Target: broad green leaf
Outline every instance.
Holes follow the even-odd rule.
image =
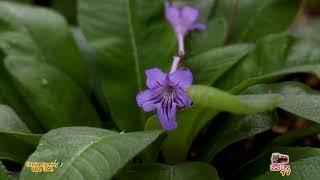
[[[281,83],[272,84],[266,85],[268,84],[257,85],[247,89],[244,93],[248,94],[265,93],[269,92],[270,93],[282,94],[285,97],[279,105],[279,107],[287,111],[302,117],[315,121],[319,123],[319,118],[315,110],[312,111],[312,109],[320,105],[312,99],[314,98],[318,100],[320,93],[301,83],[295,82],[283,82]],[[286,145],[290,143],[294,142],[307,136],[313,135],[320,132],[320,125],[314,125],[307,128],[298,129],[290,131],[287,133],[276,138],[269,146],[270,147],[277,145]],[[302,105],[293,105],[296,103],[302,103]]]
[[[289,96],[289,95],[284,97],[286,98],[279,104],[279,108],[297,115],[304,118],[320,123],[320,110],[319,112],[320,106],[320,95],[295,95]]]
[[[254,0],[218,0],[217,5],[214,12],[214,16],[220,16],[224,17],[229,20],[230,31],[229,32],[229,41],[255,41],[259,38],[272,33],[276,33],[281,32],[287,30],[294,20],[298,12],[300,6],[301,0],[266,0],[262,2]]]
[[[121,130],[129,131],[143,129],[144,124],[147,117],[145,113],[138,107],[135,100],[137,93],[145,88],[145,76],[144,71],[149,68],[156,67],[162,68],[164,71],[168,71],[176,48],[176,40],[172,29],[164,16],[164,1],[160,0],[138,1],[140,0],[109,0],[105,1],[97,0],[79,0],[78,9],[79,14],[78,18],[80,26],[86,37],[90,43],[96,50],[98,62],[97,63],[99,78],[101,82],[101,86],[110,109],[112,118]]]
[[[3,18],[10,17],[13,21],[26,29],[32,40],[40,50],[44,60],[55,66],[62,71],[68,75],[80,85],[83,87],[87,86],[87,79],[88,81],[87,72],[84,62],[82,58],[66,22],[63,17],[53,11],[42,8],[26,5],[22,5],[14,3],[0,2],[0,19]]]
[[[188,95],[192,100],[194,104],[204,107],[221,111],[225,111],[233,113],[242,114],[250,114],[272,110],[280,101],[282,97],[279,95],[268,94],[246,95],[234,96],[226,92],[217,89],[212,87],[200,85],[195,85],[187,90]]]
[[[0,131],[4,132],[10,132],[10,131],[26,133],[31,133],[29,129],[27,127],[24,122],[20,120],[20,119],[13,110],[9,107],[5,105],[0,105],[0,112],[1,122]]]
[[[318,156],[299,160],[292,163],[290,163],[290,166],[292,171],[290,175],[284,179],[293,180],[308,180],[312,179],[317,180],[315,179],[320,179],[320,172],[319,174],[320,166],[320,162],[319,164],[320,159],[320,155],[318,155]],[[283,176],[279,173],[273,173],[269,171],[255,179],[258,180],[271,180],[269,179],[278,180],[282,180]]]
[[[281,145],[288,145],[306,137],[317,134],[320,132],[320,125],[313,125],[310,127],[298,129],[295,129],[288,132],[274,139],[268,146],[268,148]]]
[[[42,126],[47,130],[64,126],[80,125],[83,126],[100,126],[101,124],[100,120],[95,110],[80,87],[75,84],[69,77],[62,72],[44,62],[34,60],[27,58],[22,59],[10,58],[5,58],[5,66],[13,77],[14,80],[19,90],[37,116]]]
[[[5,68],[4,69],[3,62],[3,58],[5,58],[5,55],[1,48],[0,49],[0,103],[2,104],[6,104],[13,108],[20,117],[23,117],[23,120],[32,131],[38,133],[42,131],[42,129],[39,124],[37,120],[32,112],[15,87],[10,76]],[[7,22],[0,19],[0,32],[1,32],[6,28],[10,29],[9,28]],[[0,47],[1,47],[5,46],[0,41]],[[0,34],[0,39],[2,39],[1,36]]]
[[[161,149],[163,150],[163,154],[166,161],[170,163],[176,163],[185,160],[188,154],[190,146],[191,146],[192,142],[204,125],[216,115],[218,114],[218,111],[197,106],[190,107],[192,108],[179,111],[177,115],[178,128],[174,130],[167,133],[167,137],[163,141]],[[159,121],[157,117],[153,116],[153,117],[149,118],[146,124],[146,129],[162,129]]]
[[[8,16],[6,12],[4,11],[0,11],[1,32],[0,37],[0,45],[1,49],[5,54],[7,56],[26,57],[24,56],[33,57],[35,56],[39,58],[43,61],[45,61],[44,56],[41,51],[37,45],[32,39],[30,34],[24,26],[18,24],[14,18],[13,16]]]
[[[15,113],[12,109],[4,105],[0,105],[0,159],[15,161],[21,163],[23,163],[34,150],[36,147],[40,139],[41,135],[32,134],[25,124],[20,119]]]
[[[276,121],[277,119],[271,112],[269,113],[262,113],[244,116],[239,116],[231,115],[229,118],[225,119],[220,128],[216,131],[214,136],[210,138],[208,143],[203,149],[198,158],[203,161],[211,162],[218,153],[231,144],[249,137],[263,132],[271,129]]]
[[[263,94],[268,93],[277,94],[281,94],[284,96],[289,95],[287,96],[298,95],[319,95],[320,93],[320,92],[316,91],[309,87],[305,84],[299,82],[291,81],[285,81],[287,82],[282,82],[271,84],[259,84],[251,87],[247,89],[242,93],[245,94]]]
[[[280,100],[282,96],[276,95],[270,95],[266,94],[262,95],[253,95],[235,96],[211,87],[196,85],[188,89],[188,95],[194,103],[193,107],[181,111],[177,113],[178,128],[169,132],[167,137],[164,141],[162,147],[165,159],[169,162],[178,162],[184,160],[186,157],[193,140],[199,132],[214,116],[223,111],[236,113],[239,114],[252,114],[272,110]],[[161,128],[160,124],[156,116],[154,116],[147,121],[146,128],[149,129],[156,129]]]
[[[0,179],[3,180],[10,180],[10,177],[5,167],[0,160]]]
[[[35,132],[42,132],[35,129],[37,123],[47,130],[53,128],[69,125],[91,125],[98,126],[100,122],[94,109],[82,89],[66,74],[52,65],[51,59],[57,58],[56,60],[66,64],[70,63],[63,58],[70,58],[74,61],[78,60],[72,55],[77,49],[70,51],[71,56],[67,55],[69,48],[64,48],[62,52],[51,51],[57,46],[57,50],[61,50],[59,43],[64,43],[69,46],[68,37],[73,41],[72,37],[67,34],[69,34],[67,26],[59,30],[58,24],[65,22],[56,15],[49,12],[47,18],[52,19],[52,25],[56,24],[57,26],[50,29],[44,25],[40,22],[36,23],[40,17],[35,18],[35,21],[28,19],[34,17],[33,8],[16,4],[0,2],[0,47],[6,56],[1,64],[5,74],[2,82],[7,86],[1,86],[1,94],[3,95],[4,103],[12,106],[17,113],[25,120],[28,126]],[[40,38],[40,36],[44,36],[45,32],[52,34],[51,38]],[[20,9],[26,15],[22,17],[15,15]],[[47,10],[35,8],[40,13],[46,14]],[[71,68],[71,71],[77,70],[77,62],[71,62],[76,66]],[[51,32],[57,28],[57,33]],[[44,23],[48,23],[46,19]]]
[[[124,165],[155,140],[160,135],[161,131],[151,131],[127,133],[122,133],[101,129],[85,127],[70,127],[66,128],[62,128],[50,131],[42,138],[36,151],[28,159],[29,162],[39,161],[46,162],[51,162],[57,159],[61,160],[64,165],[58,168],[52,173],[32,173],[31,170],[25,167],[20,176],[21,179],[46,180],[52,179],[56,180],[69,179],[76,179],[80,180],[91,179],[111,179]]]
[[[319,41],[308,39],[303,39],[296,36],[285,34],[277,34],[265,37],[257,42],[256,49],[245,58],[243,59],[225,73],[223,77],[219,78],[214,85],[219,88],[224,89],[231,89],[231,93],[239,93],[251,86],[256,84],[275,81],[286,75],[299,72],[303,73],[312,73],[320,77],[320,51],[318,51]]]
[[[213,48],[218,47],[223,45],[225,41],[227,30],[226,23],[224,18],[214,18],[210,20],[209,20],[207,24],[207,29],[203,31],[194,31],[190,33],[186,40],[186,50],[188,57],[190,57],[198,55],[207,51]]]
[[[143,163],[153,163],[157,161],[159,157],[161,150],[161,148],[164,138],[165,140],[166,134],[163,133],[163,134],[156,139],[158,140],[156,140],[151,144],[143,151],[139,154],[139,157]],[[156,129],[158,128],[153,128]]]
[[[251,92],[260,93],[267,93],[282,94],[283,98],[279,104],[278,107],[284,110],[292,113],[301,117],[320,123],[320,114],[319,110],[320,106],[320,93],[309,88],[299,83],[294,83],[290,82],[288,83],[282,83],[271,85],[262,85],[253,87],[248,89],[247,93]]]
[[[101,88],[101,83],[99,80],[99,72],[95,71],[99,68],[97,65],[97,58],[95,52],[95,51],[89,44],[82,31],[79,27],[75,27],[77,28],[72,28],[72,31],[75,39],[82,54],[82,55],[87,62],[88,66],[89,73],[91,77],[90,79],[92,80],[91,85],[93,91],[95,96],[99,102],[103,109],[105,114],[108,114],[109,112],[108,104],[106,102],[104,98],[104,95]],[[112,124],[113,128],[111,129],[116,129],[116,125],[114,123],[111,119],[109,119],[110,124]]]
[[[119,180],[133,180],[131,179],[148,180],[152,179],[155,180],[193,180],[197,179],[206,180],[219,180],[218,175],[216,169],[209,164],[205,163],[195,162],[190,163],[186,163],[171,166],[162,164],[148,164],[136,165],[132,167],[125,172],[121,172]]]
[[[240,117],[238,116],[232,116],[228,119],[224,120],[221,124],[222,127],[217,129],[217,132],[212,133],[212,137],[208,143],[202,151],[200,157],[201,160],[206,160],[210,161],[223,149],[229,145],[233,143],[251,136],[268,130],[272,128],[275,123],[277,119],[274,113],[265,113],[261,114],[257,114]],[[283,104],[287,104],[291,101],[295,99],[300,99],[299,96],[309,97],[314,97],[318,92],[312,89],[301,83],[295,82],[282,82],[284,83],[271,84],[267,84],[257,85],[250,88],[242,94],[261,94],[272,93],[281,95],[283,97],[280,101],[276,106],[281,108]],[[304,112],[305,111],[304,107],[290,107],[285,108],[292,112],[303,112],[315,119],[319,116],[312,116],[312,113]],[[277,142],[278,144],[283,143],[286,139],[292,141],[299,138],[299,134],[293,134],[288,137],[284,137]],[[300,134],[300,138],[309,135],[316,133],[318,129],[316,128],[312,128],[311,131],[305,132],[302,134]],[[308,104],[308,97],[304,103]],[[238,136],[234,136],[235,133]]]
[[[241,169],[240,173],[235,175],[239,179],[243,180],[250,179],[292,179],[297,179],[301,180],[308,179],[319,179],[319,171],[320,165],[319,167],[320,150],[319,148],[297,147],[277,147],[263,154],[258,157],[248,165]],[[270,172],[269,167],[271,163],[270,159],[273,152],[276,152],[289,155],[290,162],[289,163],[292,171],[290,176],[284,177],[283,178],[279,172]]]
[[[254,45],[244,44],[235,45],[213,49],[203,53],[197,55],[186,60],[186,66],[192,70],[194,78],[195,83],[211,85],[218,79],[222,77],[225,73],[251,51],[254,49]]]
[[[0,69],[0,103],[2,104],[6,104],[12,107],[16,111],[19,116],[23,117],[23,120],[32,131],[37,133],[42,132],[42,129],[40,125],[30,109],[17,90],[14,85],[10,76],[3,66],[1,64]],[[2,61],[0,58],[0,62]]]

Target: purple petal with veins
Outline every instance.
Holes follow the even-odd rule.
[[[159,119],[162,126],[165,130],[172,130],[177,127],[176,118],[176,106],[183,108],[186,108],[190,106],[192,102],[187,96],[185,90],[192,85],[192,74],[190,70],[186,69],[179,69],[172,74],[168,74],[164,73],[158,68],[154,68],[152,69],[146,70],[147,77],[147,81],[148,89],[139,93],[136,98],[138,105],[144,109],[144,111],[149,112],[157,108],[157,114]]]
[[[148,88],[153,88],[157,87],[161,84],[162,84],[166,77],[166,75],[161,69],[157,68],[151,68],[153,69],[146,70],[145,73],[147,78],[147,82],[146,83]]]

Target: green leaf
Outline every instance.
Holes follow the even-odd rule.
[[[320,169],[320,165],[319,160],[320,162],[320,156],[315,157],[307,158],[301,160],[290,163],[290,166],[292,171],[290,175],[284,179],[293,180],[302,180],[319,179],[320,177],[319,171]],[[262,175],[255,179],[257,180],[268,180],[270,179],[279,180],[277,179],[282,180],[283,178],[283,176],[279,173],[275,173],[267,172],[263,175]]]
[[[8,105],[13,108],[20,117],[23,117],[23,120],[30,129],[34,132],[35,132],[39,133],[43,131],[41,127],[33,113],[27,105],[18,91],[15,87],[11,78],[7,71],[3,66],[1,56],[0,59],[0,103]]]
[[[206,145],[200,153],[199,159],[203,161],[211,162],[218,153],[231,144],[249,137],[263,132],[268,130],[272,128],[277,118],[271,113],[262,113],[245,116],[234,116],[236,115],[231,116],[227,119],[225,119],[218,131],[214,133],[216,136],[211,137]]]
[[[218,114],[218,111],[196,106],[191,107],[191,108],[179,111],[177,114],[177,118],[178,128],[172,131],[167,132],[167,136],[164,140],[162,144],[162,148],[164,157],[167,162],[171,163],[175,163],[183,161],[187,156],[192,142],[204,125],[216,115]],[[162,128],[158,119],[155,115],[149,119],[146,123],[146,129],[162,129]]]
[[[293,96],[285,96],[285,99],[279,104],[279,108],[297,115],[304,118],[315,121],[315,122],[320,123],[320,114],[319,110],[320,106],[320,95],[299,95]]]
[[[34,115],[15,87],[9,74],[3,65],[3,59],[6,56],[1,47],[5,47],[6,45],[1,43],[2,37],[0,34],[0,103],[2,104],[6,104],[13,108],[17,113],[18,115],[22,116],[24,121],[31,130],[38,133],[42,131],[42,129]],[[0,19],[0,32],[7,28],[10,30],[9,23]],[[11,49],[12,48],[8,48],[7,50]],[[10,39],[12,39],[11,36]]]
[[[283,98],[279,104],[278,107],[284,110],[292,113],[301,117],[320,123],[320,114],[319,110],[320,106],[320,96],[319,92],[313,90],[299,83],[294,83],[291,82],[287,83],[282,83],[271,85],[262,85],[253,87],[248,89],[247,93],[253,92],[260,93],[265,93],[270,92],[268,93],[282,94]]]
[[[4,105],[0,105],[0,159],[10,160],[18,162],[23,163],[34,150],[39,142],[41,135],[32,134],[25,124],[20,119],[15,113],[12,109]]]
[[[203,53],[197,55],[186,60],[186,66],[192,70],[194,78],[195,83],[210,85],[214,83],[218,79],[222,77],[225,73],[251,51],[254,49],[254,45],[244,44],[235,45],[213,49]]]
[[[233,113],[242,114],[251,114],[271,110],[279,103],[281,99],[280,95],[267,94],[251,95],[246,95],[234,96],[225,92],[212,87],[200,85],[194,85],[187,90],[187,94],[192,100],[194,104],[204,107],[221,111],[225,111]]]
[[[169,132],[167,138],[164,140],[162,149],[165,159],[169,162],[179,162],[185,159],[193,140],[199,132],[214,116],[223,111],[236,113],[239,114],[252,114],[267,111],[273,109],[281,99],[281,96],[277,95],[253,95],[235,96],[211,87],[195,85],[188,89],[188,95],[194,103],[193,107],[178,112],[177,116],[178,128]],[[156,116],[149,118],[146,124],[146,129],[157,129],[161,128],[160,124]]]
[[[103,92],[101,88],[101,84],[99,81],[99,72],[97,72],[97,68],[99,68],[99,66],[97,66],[97,59],[95,51],[89,44],[83,33],[79,27],[75,27],[71,29],[73,30],[72,31],[75,39],[82,54],[82,56],[86,59],[88,66],[89,73],[91,76],[90,80],[91,79],[92,80],[91,84],[94,95],[97,99],[102,108],[104,113],[109,116],[109,110],[108,105],[105,100]],[[108,123],[112,125],[112,128],[107,127],[109,128],[107,129],[115,129],[117,128],[113,121],[112,122],[110,118],[107,122]]]
[[[206,52],[213,48],[218,47],[223,45],[225,41],[227,30],[226,23],[224,18],[214,18],[210,20],[209,20],[207,24],[207,29],[203,31],[195,31],[191,32],[189,36],[187,38],[185,43],[187,54],[190,57]]]
[[[308,179],[319,179],[319,171],[320,165],[319,167],[320,150],[319,148],[297,147],[281,147],[279,148],[275,148],[270,151],[265,153],[259,157],[243,169],[240,173],[236,175],[237,179],[279,179],[288,179],[293,180],[297,179],[301,180]],[[282,154],[286,154],[289,155],[290,162],[289,163],[292,171],[290,176],[282,177],[279,172],[270,172],[269,169],[270,164],[271,164],[270,160],[272,152],[278,152]]]
[[[6,75],[1,82],[6,85],[0,89],[1,96],[3,94],[4,103],[12,106],[27,123],[28,126],[34,130],[37,123],[47,130],[53,128],[69,125],[90,125],[99,126],[100,122],[94,109],[82,89],[71,78],[76,79],[70,71],[68,76],[60,65],[72,71],[76,71],[82,76],[78,79],[85,82],[84,73],[79,71],[78,64],[82,64],[79,58],[80,54],[74,44],[72,37],[67,26],[62,18],[54,13],[43,9],[35,8],[35,12],[32,7],[20,5],[12,3],[0,2],[0,47],[6,56],[3,61],[3,68]],[[48,34],[54,34],[50,38],[44,37]],[[9,89],[14,92],[8,94]],[[50,20],[50,25],[46,25]],[[19,14],[14,14],[18,12],[22,12]],[[40,15],[41,17],[32,17]],[[44,20],[43,17],[49,18]],[[34,132],[42,132],[38,130]],[[55,67],[51,66],[53,63]]]
[[[201,153],[199,159],[204,160],[211,161],[220,151],[229,145],[233,143],[251,136],[268,130],[272,128],[277,119],[272,113],[264,113],[262,114],[257,114],[245,116],[232,116],[228,119],[223,122],[222,125],[210,140],[206,146]],[[283,104],[290,99],[294,99],[298,96],[303,95],[306,97],[311,95],[318,94],[318,92],[312,89],[301,83],[295,82],[282,82],[284,83],[270,84],[264,84],[258,85],[251,87],[242,94],[261,94],[270,93],[279,94],[283,96],[283,97],[277,107],[281,107],[281,104]],[[278,140],[276,138],[275,142],[270,145],[270,147],[276,145],[285,144],[285,142],[291,142],[305,136],[313,134],[318,131],[317,127],[308,129],[311,131],[300,130],[303,132],[296,132],[291,134],[280,136]],[[296,107],[296,111],[301,112],[305,111],[304,106]]]
[[[153,67],[157,67],[161,68],[165,71],[169,70],[176,47],[176,40],[172,29],[163,14],[164,10],[164,2],[161,0],[140,1],[136,0],[108,0],[107,3],[99,0],[94,0],[90,1],[84,0],[80,0],[78,8],[79,14],[78,18],[80,26],[91,45],[94,47],[97,53],[99,77],[101,81],[101,86],[104,92],[106,100],[109,106],[112,118],[121,130],[129,131],[143,129],[147,115],[136,105],[136,97],[137,93],[145,88],[145,70]]]
[[[3,180],[10,180],[10,177],[5,167],[0,160],[0,179]]]
[[[281,32],[287,30],[294,20],[299,10],[301,0],[266,0],[262,2],[253,0],[219,0],[215,9],[214,16],[220,16],[224,17],[229,20],[230,31],[229,32],[229,41],[255,41],[259,38],[268,35],[268,34]]]
[[[310,127],[298,129],[295,129],[288,132],[274,139],[268,146],[268,148],[269,148],[281,145],[288,145],[306,137],[317,134],[320,132],[320,125],[313,125]]]
[[[33,6],[16,4],[16,3],[0,2],[0,19],[9,17],[17,24],[21,27],[25,28],[33,42],[37,47],[43,57],[43,59],[56,67],[68,75],[82,87],[86,87],[88,78],[87,71],[79,50],[65,21],[62,16],[50,10]]]
[[[42,138],[36,151],[32,154],[28,160],[30,162],[38,161],[47,162],[51,162],[57,159],[61,160],[64,165],[58,168],[52,173],[44,173],[36,174],[31,172],[31,170],[25,167],[22,171],[20,178],[23,179],[45,180],[52,179],[56,180],[65,179],[109,179],[119,171],[124,165],[155,140],[160,135],[161,131],[151,131],[127,133],[122,133],[101,129],[85,127],[71,127],[67,128],[62,128],[50,131]]]
[[[219,180],[218,175],[216,169],[209,164],[205,163],[195,162],[190,163],[186,163],[172,166],[161,164],[149,164],[135,165],[125,172],[121,172],[119,180],[133,180],[131,179],[148,180],[152,179],[155,180],[193,180],[197,179],[206,180]],[[123,176],[122,173],[126,173]]]
[[[26,100],[37,116],[42,126],[47,130],[64,126],[80,125],[87,126],[101,126],[100,120],[94,108],[82,90],[66,75],[57,69],[44,62],[38,61],[34,61],[33,59],[25,58],[24,59],[6,58],[5,61],[5,66],[13,77],[16,84],[20,92]]]
[[[299,72],[310,73],[320,76],[320,53],[318,50],[319,42],[312,40],[299,38],[299,37],[286,34],[269,35],[257,42],[256,49],[245,58],[240,61],[234,66],[218,80],[215,82],[214,86],[223,89],[229,89],[233,93],[239,93],[251,86],[256,84],[275,81],[286,75]]]
[[[247,89],[242,93],[245,94],[262,94],[269,93],[276,94],[280,94],[284,96],[289,95],[289,96],[296,95],[319,95],[320,93],[320,92],[316,91],[309,87],[305,84],[299,82],[291,81],[285,81],[287,82],[283,82],[271,84],[259,84],[251,87]]]
[[[297,115],[314,121],[319,123],[319,118],[316,111],[312,109],[320,105],[313,100],[319,99],[319,92],[312,89],[304,84],[296,82],[281,82],[283,83],[257,85],[249,88],[244,93],[248,94],[265,93],[269,92],[272,93],[281,94],[285,97],[279,105],[279,107],[287,111]],[[314,125],[307,128],[298,129],[290,131],[287,133],[276,138],[269,146],[270,147],[278,145],[286,145],[308,136],[313,135],[320,132],[320,125]],[[303,105],[297,105],[297,103],[301,104]]]
[[[9,132],[11,131],[25,133],[31,133],[30,131],[25,124],[16,114],[11,108],[5,105],[0,105],[0,117],[1,122],[0,131],[4,132]]]

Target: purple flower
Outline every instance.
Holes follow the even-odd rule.
[[[184,69],[179,69],[174,72],[170,74],[163,73],[159,68],[153,68],[145,71],[147,78],[146,82],[148,89],[139,93],[136,98],[138,105],[144,109],[144,111],[149,112],[157,108],[157,114],[159,119],[162,126],[165,130],[172,130],[177,127],[176,118],[176,106],[183,108],[189,107],[192,102],[187,96],[185,92],[188,87],[191,86],[193,78],[190,70]]]
[[[179,49],[180,53],[184,54],[184,37],[187,35],[188,31],[196,29],[203,30],[207,29],[205,24],[196,22],[197,19],[199,14],[198,10],[189,6],[184,6],[186,7],[179,8],[173,5],[168,5],[167,3],[165,13],[167,19],[173,27],[177,37],[179,44]]]

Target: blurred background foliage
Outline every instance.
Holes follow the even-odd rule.
[[[270,130],[238,142],[234,143],[220,152],[216,159],[214,159],[214,166],[221,172],[220,177],[230,177],[230,170],[235,170],[241,165],[256,156],[258,151],[259,153],[262,146],[272,139],[289,131],[314,126],[313,122],[284,111],[282,110],[278,110],[280,121]],[[82,34],[78,29],[77,12],[77,0],[5,0],[8,1],[14,1],[22,3],[32,4],[52,9],[58,12],[66,18],[68,23],[72,28],[72,32],[81,50],[81,52],[86,61],[89,65],[89,71],[91,62],[95,60],[95,57]],[[298,34],[307,38],[320,40],[320,0],[305,0],[302,5],[294,23],[290,27],[290,31]],[[288,76],[280,80],[291,81],[298,81],[306,84],[313,89],[320,90],[320,81],[316,76],[308,74],[297,73]],[[96,97],[92,94],[89,95],[92,102],[93,101],[100,117],[107,117],[108,115],[106,111],[107,105],[100,101],[102,95],[98,88],[94,88],[97,92]],[[293,143],[293,145],[320,147],[320,135],[313,135],[311,136],[307,136],[303,139]],[[199,153],[197,146],[203,146],[201,139],[206,138],[209,134],[203,132],[194,144],[193,148],[190,154],[190,158],[196,158],[192,155]],[[207,131],[217,132],[221,126],[215,122],[208,127]],[[10,170],[13,171],[21,168],[9,162]],[[104,125],[113,128],[114,126],[113,122],[109,121]],[[87,82],[91,87],[95,86],[97,82]],[[225,40],[223,39],[218,39],[215,43],[219,44]],[[217,20],[211,24],[224,22]],[[229,43],[233,40],[227,39],[225,43]],[[218,118],[222,116],[228,116],[225,114],[221,114]],[[96,72],[89,73],[94,76]],[[239,37],[230,37],[236,39]],[[227,117],[231,119],[235,117]],[[249,41],[253,39],[248,38]],[[317,125],[315,128],[319,128]],[[39,137],[33,137],[36,139]]]

